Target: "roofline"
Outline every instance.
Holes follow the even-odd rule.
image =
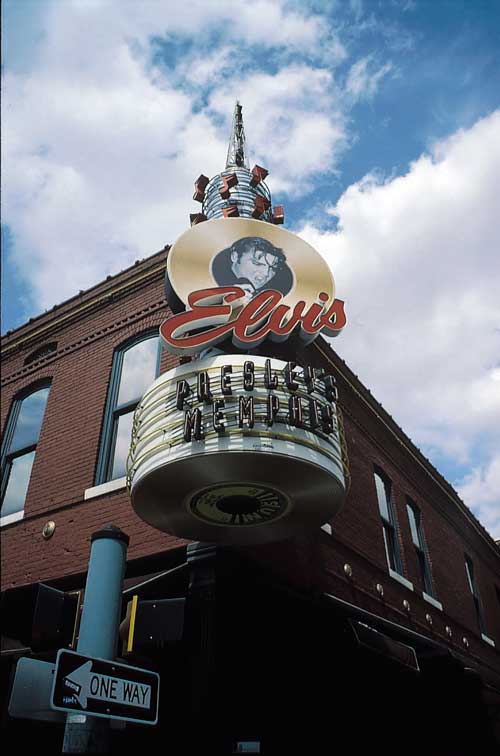
[[[108,300],[111,295],[158,274],[167,265],[165,260],[145,273],[131,278],[121,286],[112,286],[111,282],[115,282],[144,263],[152,263],[154,258],[166,253],[170,247],[166,245],[164,249],[148,257],[138,260],[134,264],[64,301],[52,309],[32,318],[24,324],[9,332],[3,337],[9,341],[2,349],[2,356],[6,356],[21,346],[66,321],[90,309],[100,302]],[[495,540],[460,498],[453,487],[424,455],[391,416],[375,398],[348,366],[346,362],[340,358],[324,338],[320,337],[313,342],[314,346],[321,355],[336,368],[340,362],[344,378],[353,390],[370,409],[387,430],[403,445],[413,458],[426,472],[442,491],[458,508],[478,533],[488,544],[497,557],[499,553],[500,540]],[[102,296],[91,297],[79,307],[72,307],[65,313],[57,316],[55,311],[85,296],[104,288]],[[34,327],[26,335],[15,338],[17,333],[28,325]],[[47,317],[48,322],[36,329],[36,323]]]
[[[2,338],[3,344],[1,352],[4,357],[25,343],[28,342],[62,322],[72,318],[76,314],[89,309],[101,300],[106,299],[112,294],[130,286],[140,280],[156,273],[167,265],[163,260],[160,265],[142,275],[132,277],[122,286],[112,286],[122,277],[139,267],[144,263],[152,263],[154,258],[166,253],[171,246],[166,245],[164,249],[146,258],[137,261],[127,268],[115,274],[109,276],[105,279],[56,305],[50,310],[44,312],[30,319],[21,325],[5,333]],[[66,312],[61,314],[56,311],[74,303],[74,307],[68,308]],[[98,295],[100,289],[104,289],[102,296],[95,296],[87,297],[94,292]],[[29,332],[22,336],[20,332],[30,326]],[[78,300],[87,298],[85,302],[78,306]],[[42,324],[45,317],[46,323]]]
[[[425,456],[404,431],[364,385],[348,366],[346,362],[340,358],[324,338],[320,337],[313,342],[315,347],[334,367],[338,367],[336,363],[340,361],[342,366],[343,377],[358,396],[370,409],[387,430],[401,443],[419,466],[424,470],[443,492],[458,508],[480,536],[485,540],[498,559],[500,540],[495,540],[462,500],[452,486]]]

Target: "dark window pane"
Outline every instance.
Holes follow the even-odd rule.
[[[417,555],[419,563],[422,581],[423,586],[425,592],[429,595],[433,595],[433,591],[427,561],[424,552],[420,550],[417,550]]]
[[[118,407],[135,400],[138,401],[149,386],[155,379],[158,349],[158,337],[154,337],[140,342],[123,353],[123,360],[117,404]]]
[[[475,595],[475,587],[474,582],[473,567],[472,562],[467,558],[465,562],[466,572],[470,589],[472,594]]]
[[[133,410],[118,417],[112,468],[111,480],[122,477],[126,474],[126,462],[130,448],[133,416]]]
[[[378,502],[380,511],[382,517],[388,521],[392,520],[390,519],[389,505],[389,485],[385,483],[379,474],[376,471],[374,475],[375,479]]]
[[[384,538],[385,545],[387,558],[389,566],[393,571],[398,571],[395,553],[395,542],[394,531],[389,527],[384,524],[383,528]]]
[[[38,440],[48,395],[49,393],[49,387],[47,387],[35,392],[22,400],[14,434],[10,445],[9,452],[13,452],[22,448],[36,444]]]
[[[417,518],[414,509],[409,505],[407,505],[407,509],[410,527],[412,538],[414,545],[418,548],[423,548],[423,544],[420,543],[419,532],[417,522]]]
[[[14,458],[10,464],[10,472],[1,510],[1,516],[3,517],[13,513],[23,511],[26,495],[31,473],[33,462],[35,455],[35,451],[32,451],[16,458]]]
[[[483,612],[481,603],[478,596],[474,596],[474,601],[480,632],[485,635],[487,635]]]

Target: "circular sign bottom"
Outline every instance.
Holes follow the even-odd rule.
[[[157,466],[136,482],[132,489],[132,504],[137,514],[154,527],[182,538],[238,545],[265,543],[282,540],[318,528],[341,507],[345,494],[343,480],[314,462],[277,453],[233,451],[198,454]]]
[[[244,484],[239,483],[212,487],[198,493],[192,498],[189,507],[193,515],[204,521],[212,524],[246,528],[271,522],[283,516],[290,507],[290,500],[281,492],[268,487],[258,486],[250,483]]]

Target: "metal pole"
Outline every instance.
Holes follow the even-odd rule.
[[[217,727],[213,713],[216,707],[214,699],[216,695],[215,652],[215,603],[217,546],[211,543],[195,542],[187,546],[187,560],[190,567],[190,576],[186,608],[184,632],[184,641],[188,650],[190,663],[191,691],[191,711],[193,719],[198,724],[190,734],[192,751],[198,753],[211,752],[214,748]]]
[[[114,525],[108,525],[91,535],[91,549],[77,649],[78,653],[99,658],[113,660],[116,656],[121,607],[123,577],[125,573],[127,548],[130,537]],[[72,713],[67,715],[62,753],[107,753],[109,738],[109,723],[105,720],[80,714]]]

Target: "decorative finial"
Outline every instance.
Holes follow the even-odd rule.
[[[196,179],[193,199],[202,204],[201,212],[190,213],[190,221],[192,226],[205,221],[218,218],[250,218],[274,224],[282,224],[284,220],[283,205],[272,207],[271,194],[265,182],[269,170],[256,164],[250,172],[246,149],[241,103],[237,101],[235,107],[225,170],[210,179],[202,174]]]
[[[248,160],[245,151],[245,135],[242,114],[242,107],[238,100],[235,106],[232,130],[227,154],[226,169],[236,167],[242,167],[249,168]]]

